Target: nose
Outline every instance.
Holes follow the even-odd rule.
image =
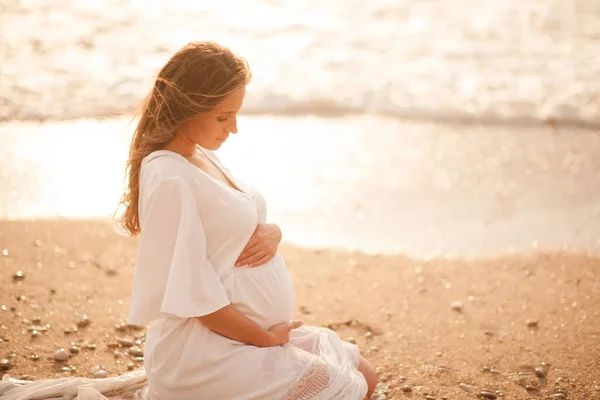
[[[233,118],[232,119],[232,123],[230,127],[229,128],[229,132],[233,134],[234,134],[238,133],[237,122],[237,118],[235,117]]]

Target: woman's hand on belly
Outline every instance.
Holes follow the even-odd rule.
[[[294,320],[287,322],[278,324],[270,328],[268,331],[272,335],[273,339],[271,346],[278,346],[283,345],[289,343],[289,334],[291,330],[296,329],[302,326],[304,322],[300,320]]]
[[[271,260],[276,255],[278,247],[281,241],[282,235],[280,228],[275,224],[258,224],[258,226],[237,260],[235,265],[238,267],[246,265],[250,267],[256,267],[264,264]]]

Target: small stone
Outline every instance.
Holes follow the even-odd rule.
[[[112,277],[118,275],[118,271],[114,269],[110,268],[106,270],[106,275]]]
[[[3,249],[2,251],[2,255],[6,257],[9,255],[7,254],[9,254],[7,249]]]
[[[7,354],[7,358],[10,359],[17,357],[17,354],[14,352],[10,352]]]
[[[462,302],[460,301],[455,301],[451,303],[451,307],[452,311],[461,312],[462,312],[464,306]]]
[[[485,399],[489,399],[493,400],[497,399],[497,395],[495,393],[488,391],[480,391],[477,396],[480,398]]]
[[[462,389],[466,391],[472,391],[477,390],[477,387],[463,383],[460,383],[459,386]]]
[[[128,352],[131,356],[138,357],[143,357],[144,355],[143,351],[138,347],[136,345],[135,347],[131,347]]]
[[[563,393],[556,393],[549,396],[550,399],[561,399],[565,400],[567,399],[567,395]]]
[[[526,385],[525,388],[528,392],[536,392],[540,390],[536,387],[531,385]]]
[[[527,320],[526,323],[529,328],[538,328],[539,326],[539,322],[536,320]]]
[[[10,360],[6,359],[0,359],[0,371],[4,371],[10,369],[12,366],[10,362]]]
[[[118,338],[117,341],[120,346],[125,347],[133,347],[134,345],[134,341],[128,338]]]
[[[546,378],[546,374],[544,368],[540,367],[538,367],[534,369],[536,376],[543,379]]]
[[[114,342],[109,342],[111,343],[107,343],[107,347],[110,349],[115,349],[119,347],[119,344]]]
[[[412,388],[410,386],[406,386],[406,385],[402,387],[401,390],[406,393],[412,392]]]
[[[31,332],[31,334],[32,338],[36,338],[40,336],[41,334],[39,330],[35,329],[34,328]]]
[[[117,350],[115,350],[114,353],[113,352],[115,358],[122,358],[126,355],[124,353]]]
[[[41,317],[37,316],[39,317],[37,317],[33,319],[32,318],[32,323],[36,325],[40,325],[42,320]]]
[[[90,325],[91,323],[91,322],[87,316],[87,315],[83,314],[82,318],[79,322],[78,320],[77,326],[80,328],[84,328]]]
[[[96,344],[88,344],[87,346],[86,344],[86,349],[91,350],[96,350],[97,346]]]
[[[72,354],[78,354],[80,350],[78,346],[74,345],[73,345],[69,348],[69,352]]]
[[[135,368],[135,364],[131,362],[130,361],[127,365],[127,369],[130,370],[136,369]]]
[[[108,376],[108,372],[105,370],[101,369],[94,371],[94,377],[97,378],[107,378]]]
[[[40,356],[36,354],[32,354],[31,356],[30,354],[30,360],[34,361],[38,361],[40,360]]]
[[[67,366],[62,366],[60,369],[61,372],[69,372],[70,370],[71,369]]]
[[[426,395],[425,398],[427,400],[435,400],[435,397],[431,395]]]
[[[135,345],[139,346],[143,344],[143,341],[140,339],[136,339],[134,342]]]
[[[69,353],[64,349],[62,348],[55,352],[54,357],[53,357],[55,361],[65,361],[69,359]]]
[[[64,334],[68,335],[72,333],[72,330],[70,328],[66,328],[63,330]]]
[[[115,331],[116,330],[120,332],[124,332],[127,331],[128,327],[128,324],[124,323],[120,324],[115,327]]]
[[[16,281],[21,281],[25,279],[25,275],[22,271],[18,270],[13,276],[13,280]]]
[[[487,366],[485,366],[482,368],[482,372],[490,372],[491,370],[491,368]]]
[[[35,242],[35,246],[38,247],[42,246],[42,241],[40,239],[36,239]]]

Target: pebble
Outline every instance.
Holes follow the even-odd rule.
[[[125,354],[117,350],[115,350],[114,353],[113,352],[115,358],[122,358],[126,355]]]
[[[30,354],[30,359],[33,361],[38,361],[40,360],[40,356],[36,354],[32,354],[31,356]]]
[[[525,388],[528,392],[536,392],[540,390],[536,387],[531,385],[526,385]]]
[[[107,343],[107,347],[110,349],[115,349],[119,347],[119,344],[114,342],[109,342],[111,343]]]
[[[73,354],[78,354],[79,352],[80,351],[78,346],[74,345],[72,345],[69,349],[70,353]]]
[[[84,328],[90,325],[91,323],[87,315],[84,314],[81,320],[77,322],[77,326],[80,328]]]
[[[452,311],[461,312],[462,312],[464,306],[462,301],[455,301],[451,303],[451,307]]]
[[[544,368],[540,367],[538,367],[534,369],[536,376],[540,378],[546,378],[546,374]]]
[[[549,398],[554,399],[561,399],[565,400],[567,399],[567,395],[563,393],[556,393],[551,395],[550,394]]]
[[[123,347],[133,347],[134,345],[134,344],[133,340],[126,338],[118,338],[117,341],[118,344]]]
[[[495,393],[488,391],[482,391],[478,393],[478,397],[481,398],[485,399],[489,399],[493,400],[497,399],[497,395]]]
[[[31,334],[32,338],[36,338],[40,336],[41,334],[41,332],[39,330],[35,329],[34,328],[31,332]]]
[[[131,362],[130,361],[127,365],[127,369],[130,370],[136,369],[135,368],[135,364]]]
[[[21,281],[25,279],[25,275],[22,271],[18,270],[13,276],[13,280],[16,281]]]
[[[144,355],[143,351],[138,347],[137,346],[135,347],[131,347],[128,352],[131,355],[135,357],[143,357]]]
[[[71,369],[67,366],[62,366],[60,369],[61,372],[69,372],[70,370]]]
[[[55,352],[54,357],[53,357],[55,361],[65,361],[69,359],[69,353],[64,349],[62,348]]]
[[[463,383],[460,383],[459,386],[462,389],[466,391],[473,391],[477,389],[477,387]]]
[[[412,392],[412,388],[409,386],[403,386],[401,389],[402,391],[406,393],[411,392]]]
[[[0,359],[0,371],[2,371],[10,369],[12,366],[9,360],[7,359]]]
[[[435,397],[431,395],[426,395],[425,398],[427,400],[435,400]]]
[[[96,344],[88,344],[87,346],[86,344],[86,349],[91,350],[96,350],[97,346]]]
[[[529,328],[538,328],[539,326],[539,322],[536,320],[527,320],[526,323]]]
[[[40,325],[42,320],[41,317],[37,317],[33,319],[32,318],[32,323],[36,325]]]
[[[143,341],[140,339],[136,339],[134,342],[134,344],[139,346],[143,344]]]
[[[101,369],[94,371],[94,377],[97,378],[107,378],[108,376],[108,372],[105,370]]]

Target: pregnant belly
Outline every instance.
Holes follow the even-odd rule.
[[[292,280],[286,265],[281,256],[277,255],[272,260],[261,266],[253,268],[244,267],[235,269],[233,273],[233,284],[230,299],[233,305],[250,319],[267,329],[279,323],[288,322],[293,316],[295,295]]]

